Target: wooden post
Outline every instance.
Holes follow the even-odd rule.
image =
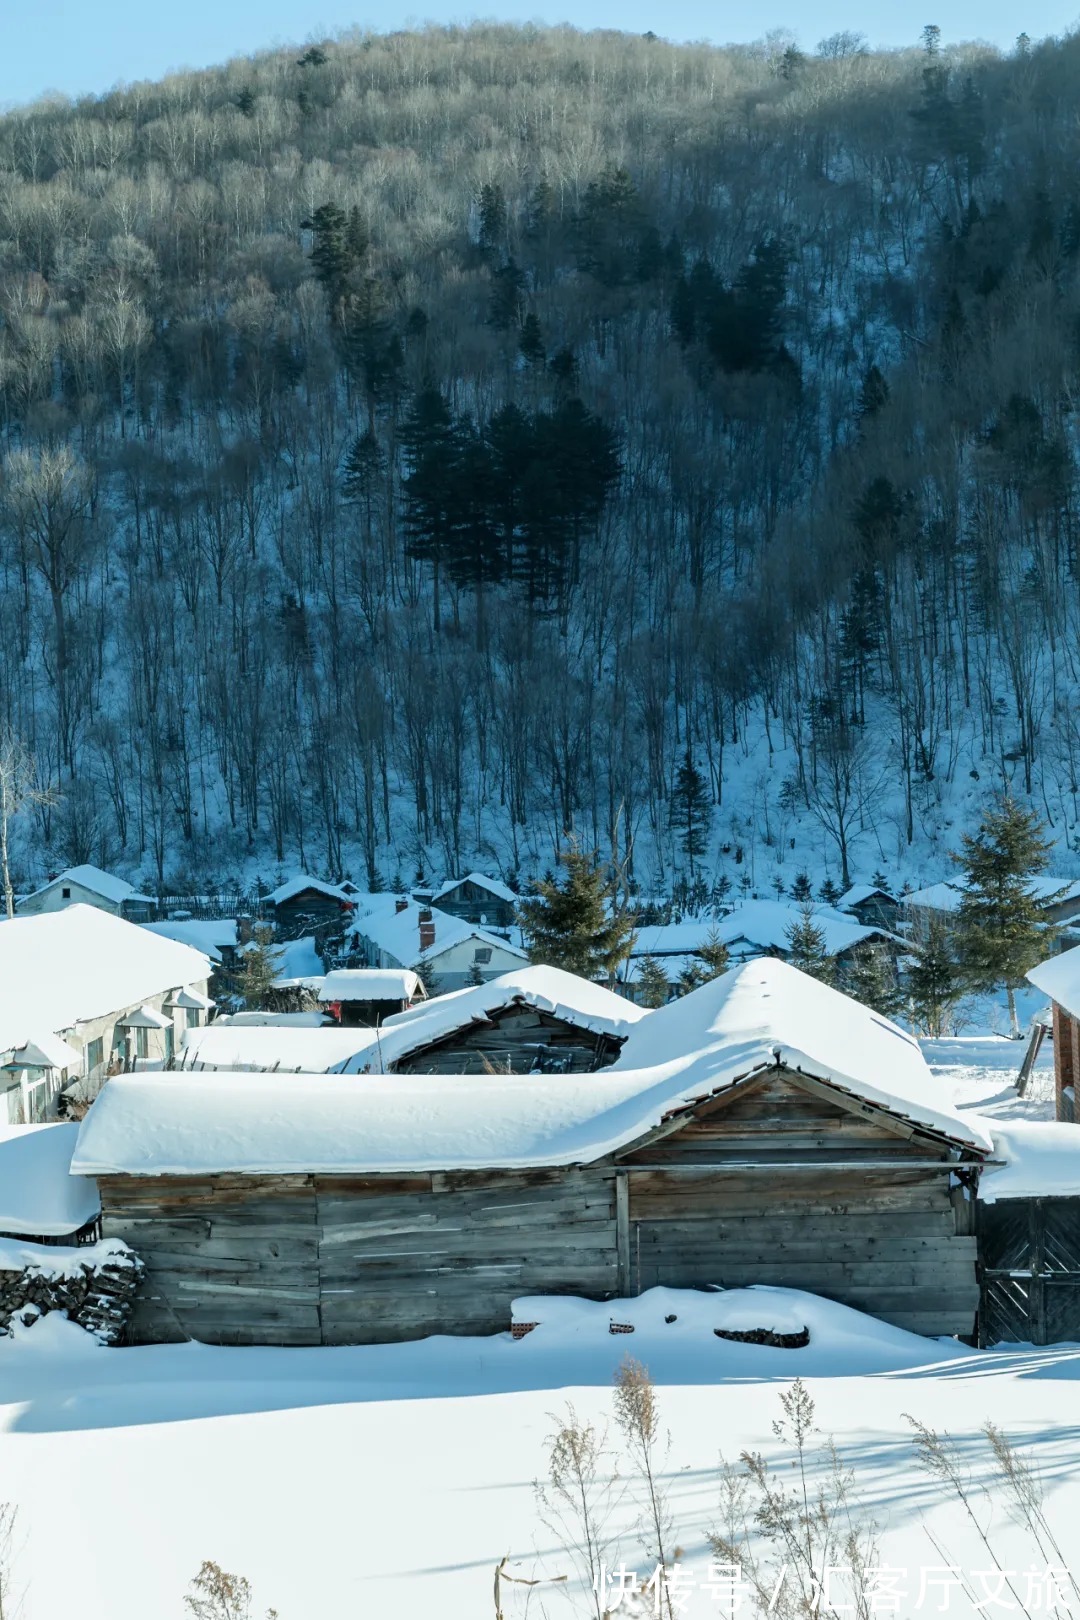
[[[1046,1027],[1040,1014],[1033,1023],[1029,1043],[1018,1075],[1016,1088],[1018,1096],[1022,1098],[1026,1095],[1032,1072],[1046,1032]]]
[[[616,1232],[617,1288],[620,1297],[629,1297],[631,1284],[630,1269],[629,1181],[627,1172],[617,1170],[615,1181],[616,1205]]]

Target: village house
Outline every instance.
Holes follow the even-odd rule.
[[[1028,981],[1045,994],[1051,1002],[1055,1081],[1055,1116],[1059,1121],[1077,1123],[1076,1088],[1080,1073],[1080,946],[1076,946],[1039,964],[1026,975]],[[1041,1027],[1037,1024],[1033,1030],[1033,1040],[1041,1039]]]
[[[5,922],[0,929],[0,1120],[29,1123],[55,1117],[59,1092],[73,1081],[84,1080],[91,1092],[109,1074],[140,1059],[168,1060],[176,1049],[181,1032],[204,1021],[212,1003],[208,995],[209,959],[189,946],[163,938],[98,908],[75,904],[69,908]]]
[[[402,896],[369,894],[356,897],[356,907],[346,942],[345,965],[384,968],[413,968],[422,978],[430,994],[438,994],[494,978],[527,962],[527,953],[517,945],[461,919]]]
[[[153,898],[140,893],[130,883],[94,866],[85,864],[70,868],[53,877],[45,884],[17,902],[16,910],[18,917],[29,917],[62,910],[74,905],[89,905],[132,922],[145,922],[153,915],[157,903]]]
[[[1080,880],[1041,876],[1029,879],[1028,888],[1038,903],[1047,923],[1060,930],[1063,943],[1080,942]],[[964,889],[962,880],[946,880],[903,895],[901,903],[903,920],[917,932],[921,932],[931,920],[941,921],[952,927],[960,908]]]
[[[216,1003],[234,994],[242,962],[242,944],[239,926],[236,918],[204,919],[170,919],[143,924],[146,929],[164,938],[187,945],[205,955],[211,963],[209,993]]]
[[[515,926],[520,898],[513,890],[499,880],[474,871],[463,878],[449,880],[430,895],[430,903],[439,910],[473,924],[498,932],[508,931]]]
[[[574,974],[546,966],[525,966],[484,984],[439,997],[383,1022],[379,1047],[380,1065],[385,1072],[426,1074],[591,1072],[608,1066],[616,1060],[633,1025],[648,1014],[629,1000]]]
[[[342,887],[302,874],[285,882],[266,896],[263,902],[268,919],[273,922],[277,938],[291,941],[310,934],[321,942],[341,939],[352,915],[356,898],[355,892],[347,894]]]
[[[426,999],[426,989],[418,975],[409,968],[348,968],[334,970],[323,977],[317,993],[320,1006],[338,1023],[345,1026],[376,1027],[392,1016],[403,1012]]]
[[[738,906],[724,916],[641,928],[634,937],[630,956],[620,969],[619,978],[630,994],[639,994],[641,960],[648,956],[659,963],[672,983],[701,956],[702,950],[714,939],[725,945],[733,964],[766,955],[784,959],[790,954],[789,928],[802,923],[803,911],[796,902],[753,900]],[[855,952],[866,944],[882,943],[895,952],[904,943],[884,927],[863,924],[835,908],[820,905],[814,907],[813,920],[822,933],[826,954],[835,958],[841,968],[850,965]]]
[[[867,884],[857,884],[848,889],[836,903],[835,909],[841,913],[853,916],[857,922],[865,926],[895,932],[899,919],[900,901],[885,889]]]
[[[776,959],[745,964],[633,1025],[617,1064],[593,1074],[325,1075],[156,1073],[125,1076],[106,1087],[83,1123],[71,1169],[98,1182],[104,1235],[130,1242],[147,1267],[129,1330],[135,1343],[194,1340],[228,1344],[353,1344],[508,1329],[513,1298],[547,1293],[613,1300],[654,1286],[735,1288],[759,1283],[806,1289],[926,1335],[972,1334],[978,1301],[972,1198],[992,1143],[978,1119],[955,1111],[926,1067],[918,1043],[895,1025]]]

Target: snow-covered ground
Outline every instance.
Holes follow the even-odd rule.
[[[519,1320],[542,1320],[526,1338],[434,1339],[411,1345],[335,1350],[226,1350],[193,1345],[112,1351],[94,1346],[77,1328],[52,1316],[0,1344],[0,1498],[21,1505],[18,1583],[26,1589],[25,1620],[183,1620],[183,1592],[204,1558],[251,1578],[257,1616],[272,1604],[284,1620],[388,1614],[455,1620],[491,1615],[494,1567],[509,1553],[509,1572],[529,1576],[566,1574],[571,1564],[538,1515],[532,1484],[545,1470],[545,1440],[570,1401],[582,1418],[610,1424],[612,1375],[627,1351],[647,1364],[658,1387],[662,1429],[672,1438],[663,1468],[692,1618],[723,1612],[706,1588],[708,1530],[718,1522],[718,1459],[756,1448],[779,1460],[784,1450],[772,1430],[782,1392],[800,1374],[881,1526],[883,1560],[905,1573],[899,1613],[940,1612],[941,1588],[920,1594],[920,1571],[956,1563],[981,1599],[990,1558],[960,1508],[917,1468],[906,1413],[956,1436],[974,1483],[977,1511],[991,1521],[1009,1567],[1027,1572],[1033,1556],[999,1498],[980,1494],[990,1475],[980,1427],[989,1417],[1025,1448],[1038,1468],[1061,1545],[1080,1567],[1073,1526],[1080,1520],[1080,1345],[982,1352],[910,1336],[835,1305],[781,1289],[723,1295],[657,1293],[605,1306],[566,1301],[521,1302]],[[1012,1090],[1022,1043],[964,1038],[925,1044],[928,1059],[951,1099],[1000,1119],[1045,1117],[1051,1048],[1041,1058],[1032,1101],[1019,1105]],[[589,1614],[579,1587],[504,1587],[506,1617]],[[610,1561],[647,1574],[651,1568],[629,1500],[621,1508]],[[786,1333],[809,1326],[810,1346],[787,1350],[721,1341],[712,1330],[764,1326]],[[950,1612],[971,1615],[971,1599],[953,1589]],[[609,1334],[610,1320],[636,1327],[633,1334]],[[1007,1605],[988,1604],[983,1616],[1005,1615]]]
[[[925,1058],[933,1074],[940,1077],[949,1100],[962,1112],[975,1112],[992,1121],[1029,1120],[1051,1120],[1054,1116],[1053,1047],[1050,1038],[1044,1040],[1024,1098],[1017,1096],[1016,1081],[1027,1047],[1027,1040],[1017,1041],[994,1035],[970,1035],[937,1040],[923,1039],[920,1043]]]

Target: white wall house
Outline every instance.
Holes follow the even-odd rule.
[[[184,944],[165,939],[95,907],[76,904],[65,909],[0,923],[0,1123],[27,1123],[55,1118],[57,1094],[75,1080],[85,1080],[91,1096],[109,1074],[142,1060],[163,1062],[178,1052],[183,1031],[204,1021],[212,1004],[206,992],[211,966],[207,956]]]
[[[431,994],[443,993],[493,979],[527,962],[527,953],[499,936],[431,906],[422,906],[413,900],[388,894],[355,895],[355,911],[349,927],[350,952],[362,958],[362,965],[379,968],[416,968]]]
[[[16,909],[19,916],[26,917],[64,910],[73,905],[89,905],[132,921],[147,921],[152,914],[154,903],[153,899],[140,893],[130,883],[92,865],[81,865],[67,869],[18,902]]]

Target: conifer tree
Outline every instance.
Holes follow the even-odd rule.
[[[950,928],[940,917],[931,917],[920,939],[914,943],[911,964],[907,971],[907,984],[915,1026],[933,1038],[950,1033],[952,1012],[961,998],[963,988],[954,954]]]
[[[1053,936],[1042,908],[1032,893],[1032,878],[1046,869],[1052,846],[1037,815],[1006,794],[984,814],[977,833],[962,837],[962,852],[954,858],[964,873],[965,885],[957,918],[956,949],[964,982],[971,991],[986,993],[1005,987],[1012,1035],[1020,1036],[1014,993],[1027,971],[1049,952]]]
[[[808,901],[802,906],[799,918],[788,925],[785,931],[788,947],[788,959],[791,965],[824,983],[832,983],[835,977],[836,959],[829,955],[826,948],[826,938],[823,930],[815,921],[813,905]]]
[[[886,1018],[893,1019],[900,1015],[905,1005],[905,997],[900,987],[894,960],[884,944],[869,942],[856,950],[844,989],[853,998]]]
[[[243,952],[243,963],[237,981],[237,989],[247,1008],[257,1010],[269,1007],[281,958],[281,951],[273,946],[273,931],[266,923],[255,926],[251,942]]]
[[[819,887],[819,898],[828,905],[833,907],[842,896],[842,892],[834,880],[830,877],[826,877]]]
[[[641,1005],[653,1010],[666,1004],[671,995],[671,984],[661,964],[652,955],[646,955],[641,959],[638,967],[637,980],[640,992]]]
[[[727,971],[730,965],[730,957],[727,947],[722,940],[718,931],[714,926],[697,953],[707,972],[707,980],[717,977]]]
[[[802,904],[812,899],[812,889],[811,880],[808,873],[804,870],[796,874],[792,884],[792,897]]]
[[[534,895],[522,901],[517,911],[531,961],[565,969],[590,980],[604,976],[613,981],[618,965],[628,957],[632,945],[633,920],[613,907],[612,885],[595,857],[572,846],[559,857],[565,874],[562,884],[554,877],[542,879],[536,885]]]
[[[691,875],[694,871],[695,859],[706,853],[713,810],[711,796],[703,776],[694,763],[689,743],[685,755],[676,775],[670,802],[669,821],[672,828],[678,831],[682,851],[689,859]]]

